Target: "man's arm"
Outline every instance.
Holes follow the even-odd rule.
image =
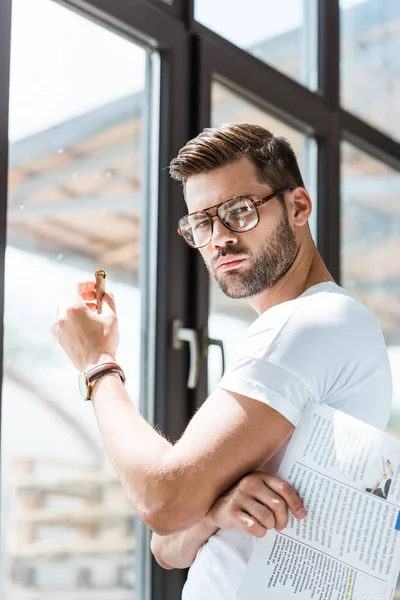
[[[151,542],[151,549],[156,559],[163,568],[186,568],[192,565],[199,550],[218,529],[240,528],[256,537],[263,537],[269,529],[275,528],[278,532],[286,527],[288,520],[288,508],[297,519],[305,518],[306,513],[303,503],[293,487],[279,477],[262,472],[255,472],[243,478],[219,499],[203,519],[193,527],[186,531],[166,536],[160,536],[154,533]]]
[[[263,402],[220,389],[215,390],[194,416],[180,440],[173,447],[143,419],[131,401],[118,376],[108,375],[95,384],[92,400],[102,438],[111,461],[128,495],[141,518],[155,531],[164,535],[188,529],[198,523],[222,494],[245,475],[258,469],[276,453],[292,434],[294,427],[284,416]],[[114,300],[108,293],[103,298],[103,314],[96,315],[94,287],[92,281],[77,285],[77,291],[60,312],[52,331],[75,366],[82,372],[89,366],[104,361],[114,361],[118,342],[118,324]]]
[[[180,440],[173,447],[141,417],[129,398],[119,377],[107,376],[96,385],[92,400],[101,435],[112,463],[139,515],[155,532],[165,535],[188,529],[200,521],[219,497],[236,482],[250,472],[257,470],[269,460],[289,438],[295,428],[285,417],[267,405],[249,398],[220,389],[215,390],[194,416]]]

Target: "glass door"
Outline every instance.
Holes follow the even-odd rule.
[[[108,288],[115,292],[121,326],[119,361],[126,372],[128,393],[145,415],[153,414],[148,398],[141,391],[145,365],[140,356],[151,351],[147,332],[153,331],[145,292],[154,248],[149,248],[147,214],[153,209],[148,187],[149,156],[159,156],[149,148],[151,130],[157,101],[150,102],[156,57],[146,49],[49,0],[13,0],[9,137],[9,182],[5,287],[5,322],[1,452],[2,564],[1,579],[6,599],[86,599],[129,600],[146,598],[148,545],[142,544],[135,528],[135,513],[105,454],[92,407],[79,398],[76,372],[49,332],[63,285],[94,277],[95,269],[106,269]]]
[[[400,428],[400,264],[398,259],[400,247],[400,207],[398,201],[398,194],[400,187],[400,172],[392,168],[364,152],[349,142],[343,141],[341,148],[342,177],[341,184],[341,256],[343,285],[352,295],[372,310],[379,321],[385,338],[392,368],[393,384],[393,406],[388,428],[390,433],[399,436]]]

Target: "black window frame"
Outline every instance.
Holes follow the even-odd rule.
[[[161,104],[159,150],[160,177],[159,188],[157,271],[158,302],[156,319],[155,364],[156,378],[154,388],[155,422],[172,441],[178,439],[190,417],[207,396],[207,368],[206,343],[203,344],[200,381],[195,391],[186,389],[189,353],[173,349],[171,341],[171,322],[178,317],[185,325],[201,332],[201,339],[206,340],[209,308],[209,276],[198,253],[188,248],[176,233],[176,222],[186,211],[180,186],[170,180],[166,167],[182,145],[211,122],[211,84],[215,78],[256,104],[316,139],[318,147],[318,236],[317,243],[328,268],[340,284],[340,143],[345,140],[391,167],[400,170],[400,143],[340,107],[340,47],[339,30],[340,19],[339,0],[318,0],[318,63],[319,91],[312,91],[198,23],[194,20],[194,0],[172,0],[171,4],[161,0],[54,0],[125,36],[142,41],[161,53]],[[4,268],[7,220],[8,137],[8,120],[11,13],[12,0],[0,0],[0,195],[2,199],[0,217],[0,275],[3,287],[0,297],[0,315],[4,312]],[[174,600],[179,597],[186,571],[164,571],[153,560],[151,599],[156,600]],[[2,340],[0,346],[0,377],[2,377]],[[3,340],[3,319],[0,319],[0,333]]]

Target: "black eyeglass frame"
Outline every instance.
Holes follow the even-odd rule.
[[[213,231],[213,218],[217,217],[226,228],[236,233],[246,233],[254,229],[259,224],[260,218],[258,207],[262,205],[283,193],[295,189],[294,187],[289,186],[278,190],[267,196],[259,200],[255,200],[248,196],[239,196],[228,199],[211,207],[190,213],[184,216],[179,220],[177,232],[190,247],[196,249],[202,248],[208,245],[212,239]],[[218,210],[224,204],[240,198],[244,198],[250,201],[254,207],[257,215],[257,221],[254,226],[244,231],[237,231],[224,222],[220,216]],[[182,232],[180,225],[182,220],[199,213],[205,213],[209,220],[211,225],[211,234],[208,242],[199,246],[194,246],[187,240]]]

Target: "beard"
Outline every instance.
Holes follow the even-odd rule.
[[[208,269],[225,295],[235,299],[252,297],[272,288],[285,274],[293,264],[296,258],[298,250],[297,241],[289,223],[286,207],[285,206],[282,216],[268,243],[261,247],[256,254],[250,254],[243,248],[236,246],[224,249],[218,256],[215,261],[222,256],[230,255],[245,255],[250,261],[250,266],[246,269],[240,268],[237,272],[233,269],[220,276],[208,265]]]

